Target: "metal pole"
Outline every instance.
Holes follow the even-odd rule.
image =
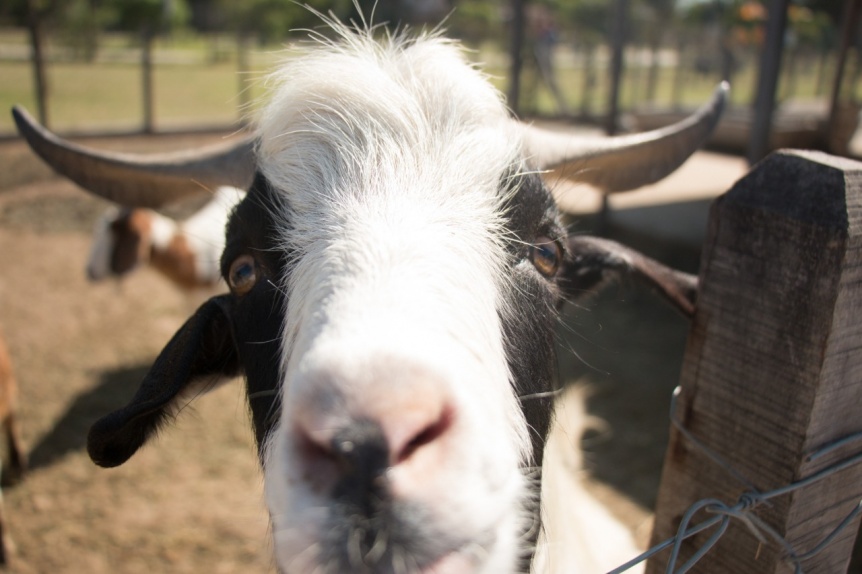
[[[44,31],[43,20],[45,12],[39,10],[37,3],[33,0],[28,0],[26,4],[27,12],[27,21],[31,46],[31,57],[33,68],[34,91],[39,121],[44,126],[49,126],[48,107],[47,103],[49,90],[47,74],[45,68],[45,58],[43,50]]]
[[[628,0],[615,0],[615,6],[612,18],[611,34],[612,50],[608,111],[606,119],[605,130],[608,135],[614,135],[618,131],[619,95],[622,77],[627,15],[628,11]]]
[[[154,133],[154,97],[152,56],[154,32],[152,27],[149,23],[144,26],[142,34],[142,46],[141,59],[142,81],[143,131],[146,133]]]
[[[747,157],[749,164],[754,164],[764,157],[769,151],[769,139],[772,129],[772,121],[775,104],[775,99],[781,64],[783,42],[786,28],[789,0],[772,0],[769,5],[766,36],[761,57],[754,111]]]
[[[847,54],[852,43],[854,35],[857,29],[860,12],[860,5],[862,5],[862,0],[852,0],[846,4],[846,8],[844,17],[841,44],[839,50],[835,76],[833,82],[829,111],[829,134],[836,127],[838,106],[845,73]]]
[[[619,124],[618,120],[619,112],[619,96],[623,70],[625,42],[626,36],[626,24],[628,9],[628,0],[615,0],[611,26],[611,40],[612,46],[608,110],[605,123],[605,131],[608,136],[617,134]],[[608,233],[610,215],[610,207],[607,195],[603,195],[597,223],[597,234],[603,235]]]
[[[515,113],[519,113],[520,93],[520,83],[522,67],[522,52],[525,35],[525,12],[524,8],[525,0],[512,0],[511,6],[512,12],[512,33],[510,59],[509,89],[508,92],[508,103],[510,107]]]

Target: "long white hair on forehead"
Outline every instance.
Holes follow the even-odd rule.
[[[437,166],[450,179],[455,175],[474,178],[477,171],[487,171],[492,178],[492,188],[496,190],[501,172],[517,153],[517,136],[488,141],[488,130],[496,130],[500,137],[508,133],[508,113],[500,93],[489,84],[486,77],[465,60],[459,48],[452,42],[430,33],[412,39],[402,34],[375,40],[372,30],[354,30],[336,22],[330,22],[337,39],[320,38],[303,57],[289,60],[270,77],[271,97],[260,119],[259,161],[263,173],[274,186],[291,194],[292,209],[301,212],[305,206],[296,190],[342,190],[345,183],[381,179],[380,168],[394,164],[405,170],[423,169],[425,177],[433,159],[456,159],[464,155],[481,157],[488,168],[464,162],[469,171],[457,166]],[[475,139],[482,139],[481,151],[475,149]],[[452,190],[440,190],[450,196]]]

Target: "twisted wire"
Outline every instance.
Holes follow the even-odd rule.
[[[753,512],[758,507],[767,503],[772,499],[806,487],[862,462],[862,452],[837,462],[800,480],[769,491],[761,491],[746,477],[691,433],[676,416],[676,403],[681,390],[678,386],[674,391],[671,403],[671,422],[687,440],[717,465],[747,488],[732,505],[717,499],[709,498],[700,500],[691,505],[681,519],[676,535],[663,541],[607,574],[621,574],[638,564],[671,547],[671,554],[665,570],[666,574],[685,574],[714,547],[727,530],[732,520],[740,521],[762,544],[768,544],[770,540],[783,549],[787,559],[793,564],[795,574],[803,574],[802,562],[816,555],[823,550],[862,513],[862,499],[857,503],[853,509],[836,527],[809,550],[801,553],[783,536]],[[847,436],[823,446],[806,456],[805,461],[812,462],[851,444],[862,443],[862,431]],[[677,566],[683,541],[709,529],[715,529],[709,537],[683,565]],[[701,512],[713,515],[694,525],[694,517]]]

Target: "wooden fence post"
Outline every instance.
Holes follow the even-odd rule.
[[[713,205],[702,263],[699,299],[686,350],[675,417],[692,434],[764,492],[787,485],[862,451],[862,443],[856,442],[813,462],[805,457],[832,441],[862,430],[862,163],[815,152],[784,151],[770,155]],[[862,464],[856,464],[814,485],[774,499],[753,511],[801,552],[811,549],[846,517],[862,497]],[[696,501],[710,497],[732,504],[748,488],[705,454],[676,428],[672,428],[659,494],[652,545],[674,536],[683,513]],[[691,571],[699,573],[788,573],[794,571],[776,544],[762,544],[741,521],[734,521],[718,544]],[[803,562],[804,574],[846,572],[859,522],[858,517],[820,554]],[[679,566],[712,534],[713,530],[695,536],[683,544]],[[670,554],[666,550],[649,561],[647,574],[663,573]],[[700,512],[693,523],[712,517]]]

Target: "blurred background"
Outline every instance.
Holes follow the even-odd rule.
[[[209,293],[184,293],[146,266],[125,281],[89,283],[84,274],[93,226],[109,205],[53,174],[16,135],[9,108],[21,103],[53,130],[87,146],[118,151],[149,152],[185,149],[223,140],[252,119],[268,73],[284,59],[298,55],[310,28],[325,34],[320,18],[292,0],[0,0],[0,319],[20,385],[19,419],[32,470],[24,482],[3,492],[14,573],[31,573],[274,572],[259,473],[241,384],[227,385],[200,399],[154,447],[143,450],[132,463],[109,471],[94,467],[84,449],[87,430],[95,419],[126,402],[166,341]],[[308,5],[346,20],[373,13],[373,22],[392,28],[441,28],[464,43],[521,117],[553,127],[599,134],[647,129],[674,122],[705,101],[722,78],[732,82],[731,103],[708,146],[662,182],[608,199],[564,180],[549,182],[575,233],[593,232],[621,241],[675,268],[697,273],[711,203],[770,150],[779,147],[813,148],[859,157],[860,0],[502,0],[309,0]],[[667,440],[670,396],[679,379],[689,324],[648,288],[627,280],[581,306],[567,306],[558,331],[561,382],[590,388],[586,410],[603,423],[581,440],[587,486],[627,525],[643,548],[647,545]],[[862,540],[849,573],[862,574]]]
[[[770,146],[818,147],[849,154],[858,116],[859,76],[859,1],[823,0],[639,0],[360,0],[311,0],[309,6],[342,19],[359,19],[357,6],[375,22],[391,27],[442,27],[473,50],[471,55],[494,79],[518,114],[598,126],[607,132],[644,129],[669,122],[706,99],[719,79],[732,81],[732,108],[713,144],[759,159]],[[0,110],[19,102],[34,111],[52,128],[64,133],[137,131],[156,132],[230,127],[248,117],[264,88],[263,78],[313,28],[321,29],[320,18],[291,0],[5,0],[0,7]],[[759,116],[778,141],[747,151]],[[1,114],[0,135],[13,135],[11,117]]]

